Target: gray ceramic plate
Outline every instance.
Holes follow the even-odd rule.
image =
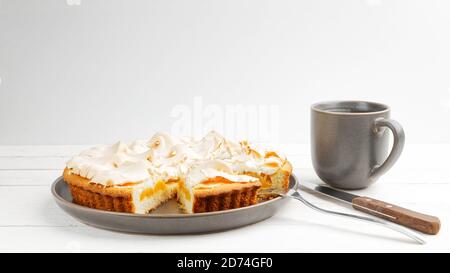
[[[165,204],[150,214],[143,215],[127,213],[104,211],[81,206],[73,203],[71,194],[67,185],[60,176],[52,185],[52,193],[58,205],[67,213],[83,223],[100,228],[124,232],[158,234],[176,234],[199,233],[212,232],[236,228],[258,222],[266,219],[272,216],[285,202],[285,198],[279,197],[247,207],[222,211],[191,214],[183,214],[179,212],[175,201],[170,201]],[[291,174],[290,181],[290,190],[296,190],[298,186],[297,178]]]

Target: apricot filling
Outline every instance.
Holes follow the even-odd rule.
[[[206,184],[204,185],[213,184],[226,184],[235,183],[223,177],[217,176],[218,177],[210,178],[202,182],[201,184]]]
[[[153,188],[148,188],[143,191],[140,196],[140,201],[142,201],[148,198],[161,191],[163,191],[167,189],[166,183],[163,181],[158,181],[154,186]]]
[[[267,167],[271,167],[275,168],[279,167],[279,164],[276,162],[268,162],[263,165]]]
[[[191,200],[191,196],[190,192],[184,185],[183,181],[179,180],[178,183],[178,190],[183,193],[184,196],[187,201],[190,201]]]

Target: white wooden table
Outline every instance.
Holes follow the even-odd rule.
[[[0,146],[0,251],[27,252],[41,251],[86,252],[104,251],[109,252],[283,252],[340,251],[344,252],[377,251],[416,251],[421,252],[450,251],[449,221],[450,217],[450,144],[419,145],[407,144],[401,158],[395,167],[375,184],[368,189],[356,192],[412,209],[439,216],[443,225],[438,236],[424,236],[428,243],[424,245],[418,245],[393,231],[369,224],[321,214],[313,211],[296,201],[289,201],[277,215],[263,222],[234,230],[211,234],[174,236],[132,235],[102,230],[90,227],[76,221],[57,207],[50,192],[50,185],[61,173],[65,163],[70,156],[87,147],[85,146]],[[287,155],[296,167],[295,172],[300,179],[317,180],[311,165],[308,145],[289,145],[289,150],[294,152]],[[305,197],[322,207],[349,212],[353,211],[337,202],[305,193]]]

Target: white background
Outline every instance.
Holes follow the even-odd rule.
[[[392,116],[404,125],[407,135],[407,143],[450,143],[450,129],[447,121],[450,114],[450,1],[334,0],[273,1],[255,0],[202,1],[156,0],[146,1],[86,0],[50,1],[0,0],[0,144],[91,144],[150,137],[156,130],[170,131],[175,120],[170,111],[177,105],[183,104],[192,107],[194,98],[199,95],[205,105],[216,104],[220,106],[231,104],[278,105],[280,110],[280,141],[284,143],[309,143],[309,105],[316,101],[336,99],[359,99],[383,102],[393,106]]]

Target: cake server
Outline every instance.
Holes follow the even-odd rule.
[[[437,217],[420,213],[369,197],[364,196],[360,196],[343,191],[337,190],[328,186],[304,181],[301,184],[302,187],[307,189],[346,203],[351,205],[355,209],[392,222],[428,234],[434,235],[438,233],[440,228],[440,221]]]

